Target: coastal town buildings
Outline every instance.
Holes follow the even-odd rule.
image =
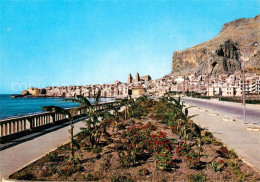
[[[40,89],[36,88],[30,88],[21,92],[22,95],[30,94],[36,96],[38,95],[52,97],[74,97],[77,95],[82,95],[86,97],[93,97],[100,89],[101,93],[101,97],[110,97],[121,98],[126,97],[131,94],[134,98],[144,94],[148,96],[162,96],[168,92],[183,93],[187,92],[198,93],[206,96],[217,97],[241,97],[243,93],[243,81],[241,73],[236,73],[232,75],[223,74],[216,76],[201,75],[175,76],[171,74],[165,76],[159,79],[152,80],[151,75],[141,76],[137,73],[134,80],[131,74],[128,75],[127,84],[120,81],[115,81],[110,84],[98,84],[94,85],[72,86],[48,87]],[[260,76],[255,74],[246,74],[246,79],[245,88],[246,94],[253,95],[260,95]]]
[[[136,86],[131,88],[132,92],[131,90],[132,94],[131,93],[132,97],[137,97],[143,95],[147,94],[146,93],[145,88],[142,86]]]
[[[40,94],[40,89],[34,87],[30,87],[29,89],[28,87],[28,91],[31,95],[35,95]]]

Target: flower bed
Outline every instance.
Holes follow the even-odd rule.
[[[131,105],[129,104],[129,113],[124,112],[120,113],[114,112],[114,117],[102,116],[104,119],[100,125],[98,120],[90,121],[96,125],[90,130],[85,130],[76,137],[74,146],[75,156],[73,160],[69,159],[70,152],[70,148],[68,144],[59,147],[55,150],[42,158],[10,176],[10,178],[22,180],[75,181],[165,181],[248,181],[260,180],[259,174],[245,164],[238,158],[233,150],[229,150],[220,142],[215,139],[211,133],[200,128],[192,122],[191,118],[188,114],[188,110],[177,100],[174,101],[166,98],[157,101],[153,101],[146,98],[141,98]],[[90,135],[95,137],[98,128],[100,140],[93,145],[90,140]]]

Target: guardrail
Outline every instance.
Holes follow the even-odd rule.
[[[27,115],[25,116],[14,117],[1,120],[0,121],[0,142],[2,143],[7,141],[10,140],[24,136],[35,131],[38,131],[42,129],[50,127],[54,125],[59,124],[67,120],[67,118],[62,114],[58,114],[50,112],[43,112],[43,113]],[[119,106],[119,103],[115,102],[106,102],[108,103],[103,103],[99,104],[94,108],[97,110],[104,110],[109,108],[112,106]],[[78,113],[73,117],[76,118],[83,117],[89,109],[88,107],[82,107],[78,109]],[[68,108],[69,111],[75,108]]]

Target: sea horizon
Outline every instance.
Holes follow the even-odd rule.
[[[39,98],[35,97],[23,98],[10,98],[10,96],[15,94],[0,94],[0,118],[1,120],[10,118],[15,117],[22,116],[39,113],[46,112],[41,109],[42,106],[53,105],[65,108],[70,108],[80,106],[78,105],[80,104],[67,101],[62,101],[66,98],[60,97],[44,97]],[[112,98],[100,98],[100,102],[104,102],[111,101],[114,99]],[[89,98],[89,102],[94,103],[94,99],[93,98]]]

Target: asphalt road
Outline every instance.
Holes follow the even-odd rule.
[[[201,108],[208,109],[209,109],[217,113],[226,115],[227,116],[243,121],[243,105],[239,103],[235,103],[218,101],[209,100],[205,99],[201,99],[189,98],[186,97],[181,100],[185,102],[183,103],[188,103],[192,105],[195,105]],[[250,105],[250,107],[247,103],[246,108],[246,122],[253,124],[260,125],[260,106],[258,105]]]

